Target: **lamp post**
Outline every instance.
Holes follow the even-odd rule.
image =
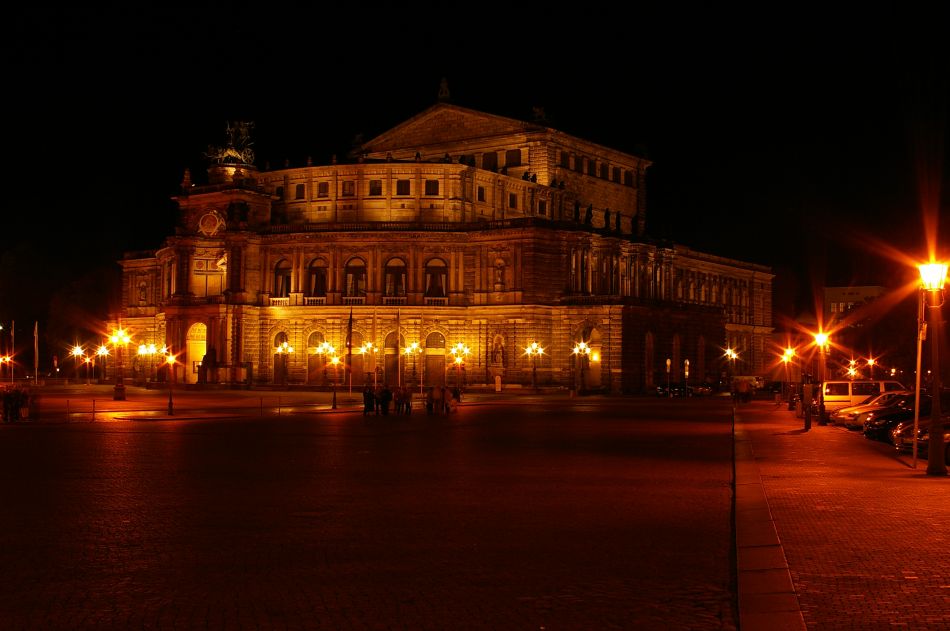
[[[75,378],[78,383],[79,380],[79,364],[80,358],[85,359],[84,351],[79,345],[75,345],[72,349],[70,354],[73,356],[74,360]],[[88,384],[88,367],[87,369],[87,386]]]
[[[175,379],[175,369],[176,357],[169,353],[165,359],[168,369],[169,374],[168,385],[168,415],[171,416],[174,414],[173,399],[173,387]]]
[[[667,398],[672,398],[672,393],[670,380],[671,378],[671,367],[672,363],[671,358],[665,358],[666,380],[666,386]]]
[[[281,385],[286,385],[288,369],[287,363],[289,355],[294,354],[294,347],[290,345],[286,340],[276,347],[276,354],[281,357],[281,372],[280,377]]]
[[[110,340],[116,349],[117,356],[116,369],[116,379],[113,399],[117,401],[126,400],[125,391],[122,358],[122,348],[132,340],[125,330],[121,328],[113,332]]]
[[[147,366],[145,382],[147,383],[150,381],[152,369],[152,362],[154,355],[158,352],[155,344],[140,344],[137,351],[139,356],[144,358],[147,362]]]
[[[873,358],[868,358],[866,362],[869,370],[869,376],[872,381],[874,378],[874,367],[876,364],[876,360]]]
[[[947,275],[947,263],[931,263],[919,266],[923,289],[927,292],[928,302],[928,319],[930,323],[932,356],[931,421],[928,457],[927,475],[947,476],[947,469],[944,457],[943,424],[941,412],[941,388],[939,356],[941,321],[941,309],[943,302],[943,290]],[[917,435],[917,415],[915,411],[915,442]]]
[[[333,354],[330,359],[330,362],[333,366],[332,397],[331,409],[337,409],[336,383],[338,374],[338,366],[340,362],[340,357],[335,354]]]
[[[412,357],[412,382],[415,382],[416,378],[416,354],[422,350],[418,342],[413,341],[404,348],[404,352],[407,357]],[[423,388],[421,374],[419,378],[420,395],[422,394]]]
[[[328,382],[327,374],[327,366],[329,361],[328,356],[335,354],[335,348],[328,342],[324,340],[316,349],[316,354],[320,355],[324,360],[323,377],[324,375],[324,385]]]
[[[823,395],[824,389],[824,382],[826,379],[826,348],[829,341],[826,333],[820,331],[814,335],[815,343],[819,350],[819,392],[818,425],[827,425],[825,415],[825,408]]]
[[[580,393],[584,387],[585,377],[584,372],[586,359],[590,356],[592,348],[584,341],[577,342],[572,350],[575,360],[580,363],[579,374],[579,381],[576,385],[577,392]]]
[[[786,401],[790,399],[790,378],[789,363],[792,359],[794,355],[794,350],[788,346],[783,353],[782,360],[784,365],[785,377],[785,395]]]
[[[729,386],[734,399],[736,394],[734,384],[735,368],[735,364],[738,357],[738,353],[733,348],[729,347],[725,349],[725,354],[728,359],[729,375]]]
[[[532,364],[532,386],[535,391],[537,391],[537,360],[544,352],[544,348],[539,345],[537,341],[534,341],[525,348],[525,354],[531,358]]]
[[[453,363],[455,364],[456,374],[456,386],[460,389],[462,388],[460,372],[467,356],[470,352],[470,350],[463,342],[457,342],[450,350],[453,357]]]
[[[102,365],[103,375],[105,377],[106,365],[106,358],[110,355],[108,347],[104,345],[100,345],[96,352],[96,356],[100,357]],[[93,376],[96,376],[95,364],[95,360],[94,358],[92,364],[93,372]]]
[[[376,368],[376,353],[377,349],[372,342],[365,342],[360,348],[360,352],[364,359],[364,363],[366,355],[371,354],[373,361],[373,365],[372,369],[373,375],[373,380],[374,390],[377,385]],[[366,367],[364,364],[364,370]]]

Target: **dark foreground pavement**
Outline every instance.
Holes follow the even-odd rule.
[[[133,390],[125,403],[99,401],[94,423],[89,402],[70,392],[68,417],[64,397],[46,397],[43,422],[0,427],[0,629],[310,629],[513,630],[664,629],[731,630],[736,628],[734,550],[732,531],[732,409],[728,402],[555,396],[469,397],[459,412],[447,417],[365,417],[347,405],[331,413],[325,395],[283,396],[279,402],[249,393],[241,405],[225,411],[208,396],[181,395],[172,420],[162,413],[162,400]]]
[[[813,425],[807,433],[795,414],[771,403],[755,402],[737,407],[737,529],[741,624],[742,631],[804,628],[820,630],[889,629],[950,630],[950,478],[926,476],[926,452],[915,471],[911,466],[911,456],[897,454],[889,445],[870,441],[842,427]]]

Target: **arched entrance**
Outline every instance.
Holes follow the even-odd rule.
[[[203,323],[195,323],[188,330],[186,337],[186,355],[182,360],[184,370],[183,381],[190,384],[197,383],[201,362],[207,350],[207,326]]]
[[[603,384],[602,379],[602,372],[604,344],[601,333],[596,327],[590,331],[588,343],[591,349],[591,353],[587,359],[588,363],[587,378],[586,388],[594,389],[600,388]]]

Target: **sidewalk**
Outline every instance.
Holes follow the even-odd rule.
[[[896,453],[890,445],[867,440],[858,433],[834,425],[814,426],[805,433],[803,419],[774,403],[756,401],[736,407],[735,437],[737,558],[740,622],[742,631],[798,629],[950,629],[950,478],[926,476],[926,453],[918,455],[917,469],[911,468],[911,456]]]

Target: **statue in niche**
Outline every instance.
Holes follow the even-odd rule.
[[[606,230],[610,230],[610,216],[611,216],[609,208],[605,208],[604,213],[604,229]]]
[[[493,364],[499,364],[506,365],[506,353],[504,336],[500,334],[494,335],[492,346],[492,352],[491,356]]]
[[[588,225],[592,225],[593,217],[593,207],[590,203],[586,210],[584,223]]]
[[[580,221],[580,203],[579,201],[575,201],[574,206],[574,219],[575,223]]]

